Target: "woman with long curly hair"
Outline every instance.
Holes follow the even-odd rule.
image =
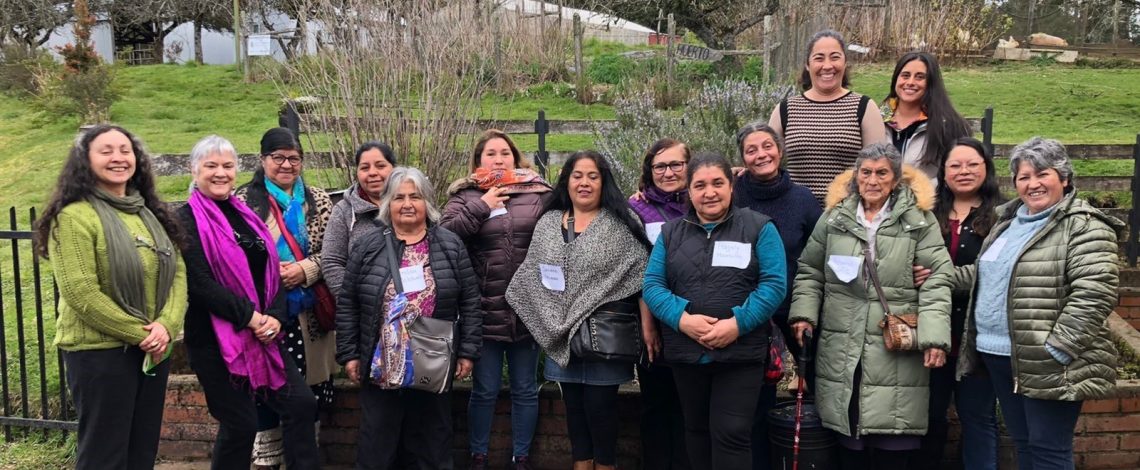
[[[77,469],[115,468],[124,469],[152,469],[157,451],[169,368],[170,343],[179,335],[187,305],[186,272],[179,251],[182,232],[174,216],[157,196],[150,160],[138,139],[121,127],[101,124],[80,135],[71,150],[46,209],[36,225],[34,237],[35,253],[50,260],[59,292],[55,341],[66,366],[66,381],[78,413]]]

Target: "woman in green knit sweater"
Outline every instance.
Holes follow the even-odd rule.
[[[67,384],[78,413],[78,451],[76,468],[150,469],[154,464],[162,418],[172,342],[181,329],[187,306],[186,273],[179,251],[180,231],[176,220],[156,194],[150,161],[138,140],[121,127],[102,125],[88,130],[77,139],[62,169],[53,196],[37,224],[34,238],[37,253],[51,261],[60,295],[58,307],[55,344],[62,350]]]

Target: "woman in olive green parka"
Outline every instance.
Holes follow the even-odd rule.
[[[927,177],[910,166],[899,169],[898,151],[888,145],[865,148],[856,164],[856,170],[843,173],[829,186],[826,211],[817,224],[800,259],[789,320],[798,333],[804,329],[818,332],[816,404],[824,426],[841,434],[845,461],[870,459],[864,449],[878,447],[875,456],[875,468],[889,461],[905,464],[910,452],[893,452],[917,448],[918,437],[926,433],[928,420],[929,368],[941,365],[950,346],[950,282],[954,270],[932,210],[935,190]],[[886,350],[879,324],[885,315],[875,290],[863,267],[863,254],[868,245],[868,227],[874,227],[872,257],[891,313],[918,312],[918,352],[894,352]],[[876,177],[886,181],[887,201],[868,222],[864,220],[864,180]],[[914,265],[931,267],[932,275],[919,287],[915,287]],[[888,176],[882,163],[863,159],[876,152],[880,161],[890,160],[892,170]],[[870,188],[867,200],[881,189]],[[882,436],[914,436],[901,438]]]

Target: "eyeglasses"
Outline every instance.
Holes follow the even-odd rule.
[[[982,162],[970,162],[964,165],[960,163],[957,162],[946,165],[947,172],[956,174],[964,172],[964,170],[974,173],[978,173],[984,165]]]
[[[293,166],[297,166],[301,164],[303,160],[300,156],[287,156],[275,153],[272,153],[267,155],[274,163],[278,165],[282,165],[286,162]]]
[[[661,175],[665,173],[667,169],[675,173],[680,173],[685,167],[686,163],[682,161],[676,162],[655,164],[651,166],[652,172],[658,175]]]

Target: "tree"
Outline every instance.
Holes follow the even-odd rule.
[[[185,21],[193,22],[194,26],[193,38],[195,55],[194,60],[199,64],[203,63],[202,38],[203,29],[214,31],[231,31],[233,27],[233,13],[231,0],[183,0],[176,5],[175,17]]]
[[[780,5],[780,0],[712,0],[699,2],[687,0],[568,0],[566,5],[608,13],[623,19],[646,25],[657,24],[659,13],[673,14],[677,25],[691,31],[709,47],[715,49],[728,50],[735,49],[736,38],[740,34],[763,21],[764,16],[773,14]]]
[[[10,39],[17,42],[30,49],[38,48],[47,42],[54,30],[67,24],[72,15],[71,2],[62,2],[55,0],[0,0],[0,46]]]

